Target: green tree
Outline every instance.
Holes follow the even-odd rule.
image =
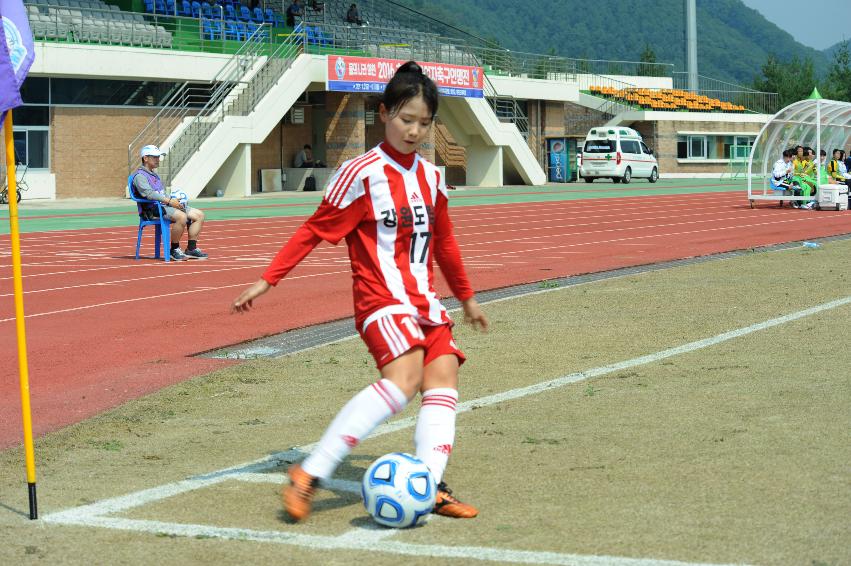
[[[767,92],[776,92],[779,96],[779,106],[784,107],[794,102],[807,98],[816,85],[815,74],[813,60],[808,57],[801,60],[796,56],[787,61],[781,61],[776,55],[769,55],[761,69],[762,76],[755,78],[753,85],[756,90]]]
[[[849,42],[846,40],[842,42],[834,53],[834,57],[822,86],[821,91],[826,98],[843,101],[851,102],[851,53],[849,53]]]
[[[656,54],[652,47],[648,44],[645,44],[644,50],[642,52],[640,58],[640,63],[637,72],[639,76],[657,76],[658,71],[657,59]]]

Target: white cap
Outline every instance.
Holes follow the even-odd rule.
[[[157,146],[153,145],[146,145],[141,149],[140,153],[142,157],[147,156],[160,157],[166,155],[166,152],[160,150]]]

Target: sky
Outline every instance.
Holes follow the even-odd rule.
[[[849,18],[849,7],[844,0],[742,0],[745,5],[758,11],[767,19],[789,33],[802,44],[821,50],[827,48],[844,39],[851,39],[851,18]],[[802,6],[805,6],[806,13],[810,15],[808,24],[802,24]],[[830,13],[834,13],[834,19],[827,18]]]

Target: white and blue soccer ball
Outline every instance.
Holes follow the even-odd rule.
[[[171,193],[171,198],[177,199],[182,205],[187,206],[189,198],[187,194],[182,190],[173,190]]]
[[[435,503],[437,487],[428,467],[420,460],[410,454],[402,453],[389,453],[375,460],[365,472],[362,484],[362,495],[365,508],[377,523],[388,527],[403,528],[414,526],[423,517],[432,511]]]

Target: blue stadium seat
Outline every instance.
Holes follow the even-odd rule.
[[[205,1],[201,3],[201,17],[209,19],[213,19],[212,8],[210,4]]]
[[[238,16],[241,21],[248,22],[252,20],[252,16],[251,12],[247,6],[241,5],[239,9],[239,13]]]
[[[252,22],[248,22],[244,25],[246,26],[248,36],[254,34],[261,26],[258,25]],[[264,27],[259,35],[257,36],[264,39],[268,38],[268,33]]]
[[[240,29],[234,21],[225,21],[226,33],[226,39],[230,40],[243,41],[244,37],[244,31]]]
[[[161,0],[155,0],[155,3],[156,13],[163,14],[167,13],[165,3]]]
[[[148,13],[155,13],[155,5],[153,0],[144,0],[145,7],[145,11]]]
[[[225,20],[237,20],[236,13],[232,4],[225,4],[224,8]]]
[[[200,18],[201,12],[201,4],[197,0],[193,0],[191,3],[191,17],[196,18]]]
[[[181,6],[179,14],[184,17],[192,17],[191,6],[189,0],[182,0]]]
[[[262,7],[261,9],[259,6],[254,8],[253,13],[253,21],[258,24],[260,24],[264,23],[264,17]]]
[[[170,221],[166,218],[163,205],[159,202],[140,198],[136,195],[132,182],[136,172],[128,176],[128,191],[131,199],[137,203],[137,210],[139,217],[139,225],[137,234],[137,238],[135,259],[139,259],[140,246],[144,227],[149,226],[155,226],[155,259],[160,259],[161,256],[160,245],[162,241],[162,255],[167,263],[171,260],[170,247],[171,249]],[[158,218],[149,221],[144,213],[142,204],[153,204],[157,204]]]
[[[221,37],[221,28],[218,21],[210,20],[206,19],[202,19],[202,24],[203,32],[204,36],[212,41]]]
[[[318,43],[323,46],[329,46],[333,45],[333,41],[331,37],[325,35],[322,31],[320,27],[316,26],[314,30],[314,33]]]

